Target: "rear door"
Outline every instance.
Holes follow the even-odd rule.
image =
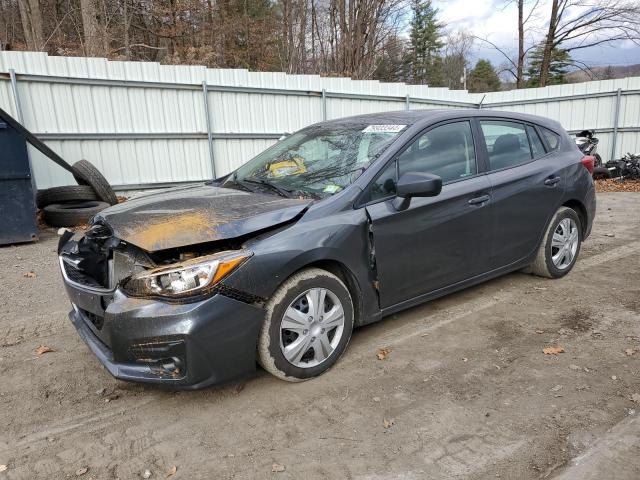
[[[381,306],[388,307],[472,277],[485,271],[489,266],[490,230],[489,214],[490,194],[489,182],[477,166],[471,120],[464,119],[439,125],[418,136],[378,177],[369,187],[369,202],[366,209],[371,220]],[[398,176],[410,171],[431,173],[442,176],[444,186],[439,196],[424,198],[413,198],[407,206],[401,206],[401,199],[395,198],[395,186]]]
[[[545,146],[541,140],[539,127],[514,120],[490,118],[477,120],[486,148],[489,172],[487,176],[491,184],[492,200],[490,207],[492,231],[491,257],[494,268],[505,266],[525,258],[538,248],[541,236],[548,221],[561,201],[564,191],[566,179],[562,176],[562,163],[557,159],[552,146]]]

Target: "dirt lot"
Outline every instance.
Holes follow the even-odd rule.
[[[76,335],[66,317],[69,306],[57,271],[54,234],[44,234],[41,243],[0,249],[0,465],[8,465],[0,479],[65,478],[125,479],[142,478],[147,468],[153,478],[165,478],[174,465],[178,470],[171,478],[367,479],[478,478],[528,479],[549,478],[640,479],[640,193],[599,193],[599,215],[591,238],[585,243],[576,268],[566,279],[552,281],[517,273],[407,311],[356,332],[348,351],[336,367],[319,379],[299,384],[286,384],[261,372],[248,382],[199,392],[172,392],[114,381]],[[545,356],[543,347],[562,346],[566,353]],[[375,354],[380,346],[391,349],[386,359],[380,361]],[[56,350],[38,357],[34,352],[42,344]],[[36,278],[22,276],[32,270]]]

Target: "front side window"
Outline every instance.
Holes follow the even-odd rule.
[[[443,125],[432,129],[422,135],[409,146],[398,158],[398,168],[400,177],[407,172],[418,172],[429,173],[440,176],[444,183],[459,180],[477,173],[476,159],[470,123],[466,120]]]
[[[396,195],[397,172],[396,169],[396,161],[393,161],[388,164],[378,176],[371,184],[369,188],[369,197],[367,201],[373,201]]]
[[[530,147],[524,124],[506,121],[483,120],[479,122],[486,144],[489,156],[490,170],[496,170],[515,166],[529,162],[532,158]]]
[[[308,196],[319,198],[334,194],[344,189],[363,173],[405,129],[406,125],[375,125],[355,123],[343,124],[323,124],[311,126],[291,135],[260,154],[230,175],[222,186],[239,186],[248,189],[272,190],[284,195],[299,196]]]

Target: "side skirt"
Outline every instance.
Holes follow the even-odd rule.
[[[413,298],[385,308],[381,309],[381,318],[437,298],[439,298],[449,294],[489,280],[523,268],[531,264],[531,259],[527,258],[508,265],[451,285]]]

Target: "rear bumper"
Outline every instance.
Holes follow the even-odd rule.
[[[595,186],[591,180],[591,184],[584,199],[583,203],[585,207],[587,214],[587,224],[584,232],[583,239],[585,239],[590,235],[595,217],[596,213],[596,197]]]
[[[119,291],[106,295],[96,294],[65,284],[74,308],[68,315],[72,323],[90,349],[113,376],[122,380],[155,384],[177,389],[197,389],[248,376],[255,372],[257,339],[264,313],[261,308],[219,295],[192,303],[174,304],[151,300],[129,298]]]

